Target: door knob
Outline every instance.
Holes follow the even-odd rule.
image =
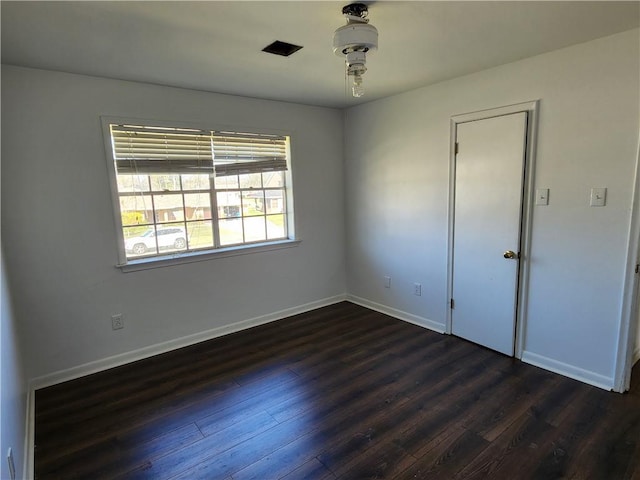
[[[516,259],[518,258],[518,254],[510,250],[507,250],[503,255],[505,259]]]

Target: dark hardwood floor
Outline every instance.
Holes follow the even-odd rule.
[[[456,479],[460,478],[525,479],[640,479],[640,364],[635,366],[631,391],[623,395],[604,391],[545,371],[453,337],[441,335],[345,302],[37,391],[36,396],[35,461],[36,479],[262,479]]]

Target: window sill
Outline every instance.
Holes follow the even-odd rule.
[[[151,269],[160,268],[177,265],[205,261],[234,256],[251,254],[294,247],[296,247],[302,242],[299,240],[284,240],[276,242],[262,243],[247,246],[238,246],[208,250],[184,253],[132,260],[125,264],[115,265],[125,273]]]

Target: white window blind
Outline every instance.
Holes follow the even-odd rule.
[[[283,136],[227,132],[213,132],[212,137],[215,171],[215,176],[225,176],[250,173],[258,173],[287,170],[287,139]]]
[[[110,125],[116,166],[118,174],[185,174],[208,173],[220,176],[287,170],[287,137],[274,135],[228,132],[215,132],[189,129],[131,125]]]
[[[118,174],[180,174],[213,173],[213,162],[211,144],[211,133],[206,131],[186,129],[128,125],[111,125],[111,133],[116,166]]]

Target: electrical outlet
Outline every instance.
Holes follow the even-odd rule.
[[[7,457],[9,472],[10,478],[11,480],[15,480],[16,478],[16,474],[12,448],[8,449]]]
[[[421,296],[422,291],[421,290],[421,284],[419,283],[414,283],[414,295],[419,296]]]
[[[387,288],[391,288],[391,277],[387,276],[384,276],[384,287]]]
[[[124,328],[124,325],[123,318],[122,314],[116,314],[111,316],[112,324],[112,330],[116,330]]]

